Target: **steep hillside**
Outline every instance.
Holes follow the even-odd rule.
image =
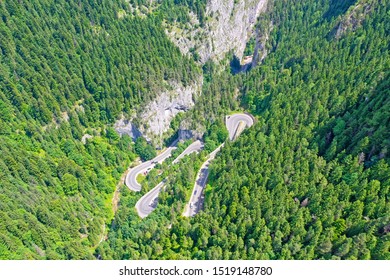
[[[0,144],[0,215],[2,221],[0,227],[0,259],[37,258],[50,259],[91,258],[95,247],[101,242],[113,214],[111,210],[111,198],[118,180],[135,156],[131,139],[127,137],[119,138],[110,125],[123,114],[130,115],[158,96],[159,92],[171,90],[173,81],[183,87],[190,87],[201,73],[192,60],[183,56],[165,35],[160,16],[135,17],[131,15],[131,8],[127,1],[47,1],[43,0],[21,1],[12,0],[0,2]]]
[[[390,0],[283,0],[279,1],[189,0],[92,0],[86,1],[8,0],[0,3],[0,259],[370,259],[390,259],[390,159],[389,155]],[[135,142],[125,134],[139,135],[141,131],[153,144],[161,146],[179,134],[204,139],[205,151],[184,158],[177,164],[170,164],[172,158],[152,169],[146,177],[142,176],[142,192],[132,192],[118,183],[128,167],[136,164],[137,158],[152,159],[158,152],[142,137]],[[191,194],[197,172],[209,153],[227,138],[223,117],[233,111],[248,111],[256,117],[257,122],[234,142],[227,142],[210,167],[209,181],[205,189],[204,211],[191,218],[182,217],[183,208]],[[142,195],[167,177],[166,186],[160,195],[157,209],[144,219],[138,217],[134,205]],[[190,142],[181,143],[175,152],[180,153]],[[240,71],[230,71],[229,64],[237,63]],[[247,65],[242,69],[243,56]],[[116,200],[112,208],[113,193]]]
[[[223,59],[228,52],[232,51],[236,57],[241,59],[247,42],[253,33],[253,28],[260,13],[265,11],[267,6],[268,0],[247,0],[243,1],[225,0],[213,0],[207,2],[204,14],[200,19],[195,13],[190,13],[189,22],[183,23],[179,20],[172,23],[167,22],[167,33],[183,53],[191,52],[200,63],[204,63],[210,59],[216,61]]]
[[[186,186],[191,186],[192,175],[196,170],[191,160],[183,165],[183,170],[171,170],[171,178],[155,212],[142,221],[132,216],[130,208],[136,198],[131,194],[125,195],[126,208],[120,208],[108,241],[97,249],[104,258],[195,259],[390,259],[389,212],[390,161],[389,154],[389,83],[390,55],[389,50],[390,34],[389,1],[376,1],[375,9],[366,15],[355,28],[347,29],[342,37],[329,36],[329,32],[347,19],[360,3],[345,0],[341,6],[334,1],[275,1],[269,17],[274,26],[269,35],[270,52],[263,62],[249,72],[233,76],[224,72],[225,84],[221,84],[221,75],[212,75],[207,78],[210,91],[204,92],[202,109],[195,109],[194,118],[198,118],[209,109],[216,113],[232,105],[227,97],[225,103],[215,102],[212,94],[220,91],[231,97],[239,87],[243,105],[256,115],[258,122],[233,143],[227,143],[212,165],[209,184],[206,193],[204,212],[190,219],[180,217],[185,201]],[[209,70],[216,66],[208,64]]]

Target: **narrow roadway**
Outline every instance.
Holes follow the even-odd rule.
[[[194,152],[198,152],[203,148],[203,144],[199,139],[191,144],[172,162],[172,164],[176,164],[178,162],[185,156],[190,154]]]
[[[224,145],[224,143],[223,143],[216,149],[211,153],[209,154],[208,158],[202,165],[197,175],[193,191],[190,200],[189,204],[186,205],[185,208],[184,214],[182,215],[187,217],[194,216],[201,208],[203,200],[202,197],[203,188],[205,187],[207,180],[209,172],[209,165],[216,155]]]
[[[138,214],[141,218],[143,218],[147,216],[157,207],[158,197],[159,194],[162,188],[165,184],[163,180],[155,187],[143,196],[138,200],[135,206]]]
[[[141,185],[137,182],[137,178],[138,174],[144,173],[150,170],[154,167],[156,163],[161,163],[167,158],[171,156],[173,150],[177,149],[177,145],[178,141],[176,140],[163,152],[159,155],[153,159],[145,162],[131,169],[127,175],[125,181],[126,186],[128,186],[130,190],[132,190],[138,192],[142,189]]]
[[[209,170],[209,165],[224,144],[223,142],[217,149],[210,153],[207,160],[203,164],[197,176],[193,191],[189,202],[186,206],[183,215],[188,217],[196,214],[201,210],[203,201],[202,194],[207,181]],[[162,153],[153,159],[145,162],[131,169],[127,175],[124,183],[132,190],[138,192],[140,191],[142,187],[137,181],[138,174],[147,172],[153,168],[158,163],[162,163],[166,158],[170,157],[172,153],[177,147],[178,140],[176,140]],[[141,218],[148,216],[156,207],[159,193],[164,186],[166,179],[164,180],[138,200],[135,206],[138,213]],[[229,138],[232,142],[243,130],[238,127],[242,128],[243,122],[247,128],[254,124],[253,123],[253,118],[247,114],[235,114],[226,117],[226,124],[229,134]],[[186,155],[191,153],[200,151],[203,147],[203,143],[198,140],[193,143],[184,150],[172,163],[175,164]]]
[[[208,159],[205,161],[197,175],[197,176],[191,196],[189,203],[185,207],[183,214],[182,216],[191,217],[198,213],[202,209],[203,199],[204,201],[203,193],[207,180],[209,172],[209,166],[210,162],[214,159],[216,155],[224,145],[223,143],[209,155]],[[242,131],[242,129],[238,129],[242,123],[246,123],[245,127],[249,127],[253,125],[253,119],[250,115],[246,114],[235,114],[226,117],[226,126],[228,130],[229,134],[229,139],[232,141],[236,139]]]
[[[166,179],[165,179],[138,200],[135,206],[138,214],[142,218],[147,216],[157,207],[158,197],[161,190],[165,185]],[[185,156],[190,154],[194,152],[199,152],[203,148],[203,144],[201,141],[197,140],[187,147],[171,164],[175,164],[181,159]]]
[[[249,127],[253,125],[253,117],[248,114],[244,114],[240,113],[242,114],[237,114],[231,115],[226,117],[226,126],[229,133],[229,139],[232,141],[236,137],[240,135],[235,135],[240,122],[242,122],[246,123],[246,127]]]

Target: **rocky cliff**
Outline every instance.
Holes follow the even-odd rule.
[[[226,53],[233,51],[236,57],[242,58],[246,44],[253,31],[253,28],[260,13],[266,9],[268,0],[243,0],[239,1],[233,0],[210,0],[207,5],[205,21],[201,25],[195,15],[191,13],[191,21],[184,26],[176,25],[167,25],[167,34],[183,53],[196,53],[201,64],[210,59],[217,61],[223,58]]]
[[[210,59],[218,61],[224,57],[228,52],[233,51],[236,57],[242,58],[248,39],[254,35],[254,26],[260,13],[266,9],[268,0],[210,0],[207,5],[205,19],[201,24],[195,14],[189,12],[191,20],[187,24],[172,23],[166,23],[166,32],[171,39],[180,49],[183,54],[192,53],[201,64]],[[202,80],[200,76],[192,85],[185,87],[179,83],[175,82],[170,83],[172,90],[168,90],[160,93],[155,100],[146,105],[141,112],[137,112],[137,118],[133,117],[130,121],[121,120],[116,123],[116,130],[121,134],[126,133],[133,137],[139,136],[139,132],[156,145],[161,145],[164,133],[169,131],[171,120],[180,112],[185,112],[193,106],[197,95],[201,94]],[[186,125],[182,124],[182,135],[194,137],[200,137],[194,130],[186,129]],[[195,131],[201,131],[200,128]]]
[[[171,89],[161,92],[156,99],[146,105],[133,117],[129,120],[122,119],[116,122],[115,128],[119,134],[127,134],[134,138],[143,135],[155,145],[161,146],[163,141],[163,134],[169,130],[171,121],[178,113],[187,111],[194,106],[196,98],[201,92],[203,80],[200,75],[192,84],[185,87],[180,83],[173,81],[169,83]]]
[[[338,39],[342,37],[346,33],[350,31],[355,31],[362,24],[366,17],[366,15],[370,14],[378,4],[378,1],[370,0],[359,0],[354,6],[350,7],[349,11],[343,16],[338,24],[333,31],[335,38]]]
[[[175,82],[171,82],[172,90],[163,92],[153,101],[147,105],[141,114],[142,125],[139,128],[142,133],[154,140],[153,142],[160,145],[162,144],[162,135],[169,130],[171,121],[178,113],[187,111],[194,106],[196,97],[201,93],[202,79],[200,76],[194,83],[184,88],[181,84]]]
[[[261,63],[266,57],[270,51],[269,47],[267,47],[267,43],[269,39],[270,33],[274,27],[272,22],[271,20],[265,28],[258,28],[256,31],[256,41],[255,48],[252,61],[251,63],[251,67],[256,67],[258,63]]]

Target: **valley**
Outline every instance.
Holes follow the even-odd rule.
[[[375,260],[390,260],[390,91],[390,0],[310,0],[306,1],[242,0],[152,0],[26,1],[9,0],[0,2],[0,259],[9,260]]]
[[[126,178],[126,184],[130,190],[137,191],[141,191],[141,186],[137,181],[138,174],[142,173],[145,175],[158,163],[162,163],[167,158],[171,156],[171,152],[176,148],[175,146],[179,140],[175,140],[174,143],[159,155],[150,161],[143,163],[129,171]],[[206,183],[208,171],[207,167],[212,159],[213,160],[216,154],[224,144],[222,144],[208,156],[207,161],[202,166],[196,181],[202,183],[196,183],[194,189],[194,193],[191,197],[189,204],[186,207],[186,209],[190,208],[192,213],[191,216],[200,211],[201,200],[200,198]],[[159,184],[137,201],[135,206],[140,217],[144,218],[154,210],[157,206],[158,193],[164,188],[167,178],[165,178]],[[245,123],[245,127],[250,127],[253,123],[253,117],[245,114],[235,114],[226,117],[226,126],[228,129],[231,141],[238,137],[242,130],[241,123]],[[188,146],[172,163],[173,164],[178,163],[180,159],[189,154],[195,152],[199,152],[203,147],[203,143],[198,140]],[[190,216],[190,214],[184,214],[186,216]],[[186,213],[190,210],[185,210]]]

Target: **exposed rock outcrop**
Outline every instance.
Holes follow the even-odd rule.
[[[346,15],[342,18],[340,22],[335,28],[332,33],[333,33],[335,38],[338,39],[342,37],[346,32],[351,31],[355,31],[362,23],[365,19],[367,15],[373,11],[373,6],[377,5],[377,1],[367,0],[360,0],[357,4],[350,8]]]
[[[152,142],[156,145],[161,146],[163,141],[163,134],[169,130],[171,121],[178,113],[187,111],[194,106],[196,97],[200,94],[203,81],[202,77],[200,75],[199,78],[190,85],[185,87],[179,83],[171,81],[170,84],[171,90],[167,90],[160,93],[155,100],[152,101],[148,104],[129,121],[122,118],[115,123],[115,128],[118,133],[130,135],[134,139],[142,135],[148,140]]]
[[[92,135],[88,134],[84,134],[81,139],[81,142],[85,145],[87,143],[87,139],[91,139],[94,137]]]
[[[206,130],[206,128],[203,124],[199,122],[195,122],[187,118],[182,121],[180,125],[180,130],[179,128],[178,135],[179,139],[183,139],[183,140],[192,138],[193,139],[200,139],[204,136],[203,135]]]
[[[203,63],[210,59],[217,61],[223,58],[228,51],[233,51],[236,57],[241,58],[245,49],[246,43],[252,34],[254,25],[260,13],[266,9],[268,0],[243,0],[239,1],[231,0],[210,0],[207,5],[206,10],[206,19],[203,26],[200,25],[195,15],[191,13],[191,21],[183,27],[178,25],[172,26],[167,26],[167,33],[172,40],[180,49],[185,55],[191,51],[199,56],[199,61]]]
[[[257,29],[256,32],[256,41],[255,48],[253,56],[251,63],[251,67],[256,67],[258,63],[260,63],[265,59],[268,54],[270,50],[267,46],[267,43],[269,39],[270,34],[273,28],[273,24],[271,20],[268,26],[265,30]]]
[[[121,137],[123,135],[128,135],[134,140],[142,135],[141,133],[135,125],[128,120],[126,120],[123,116],[121,119],[117,120],[114,126],[115,129]]]
[[[201,64],[210,59],[217,61],[225,57],[227,53],[233,51],[234,55],[242,59],[246,44],[250,37],[254,35],[254,26],[261,12],[265,11],[269,0],[209,0],[206,8],[205,19],[201,24],[195,14],[190,12],[190,21],[185,24],[173,23],[175,24],[166,23],[166,32],[171,39],[180,49],[183,54],[192,53]],[[202,78],[200,77],[191,85],[186,87],[176,82],[170,82],[171,90],[162,91],[156,99],[148,104],[129,121],[122,120],[116,124],[116,130],[121,134],[125,133],[135,138],[141,134],[156,145],[162,145],[163,135],[170,130],[170,122],[178,113],[187,111],[194,106],[196,96],[200,94],[202,86]],[[198,138],[204,129],[203,127],[191,127],[183,122],[180,127],[179,136],[186,138],[190,137]]]
[[[172,90],[163,92],[153,101],[147,105],[140,115],[142,122],[140,129],[141,132],[155,140],[160,145],[162,141],[162,136],[164,132],[167,132],[170,127],[171,120],[180,112],[185,112],[194,106],[195,97],[200,94],[202,83],[202,79],[200,78],[191,85],[184,87],[180,83],[171,82]]]

